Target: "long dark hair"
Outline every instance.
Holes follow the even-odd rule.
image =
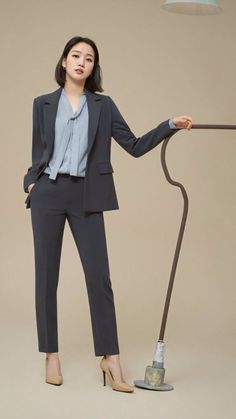
[[[67,56],[73,46],[80,42],[84,42],[88,44],[93,48],[95,56],[94,61],[94,67],[91,75],[86,79],[85,86],[86,89],[92,92],[98,91],[99,92],[103,92],[102,83],[101,68],[99,62],[99,53],[96,45],[94,41],[88,38],[80,36],[75,36],[68,41],[65,46],[62,54],[56,66],[55,71],[55,79],[58,84],[62,87],[64,87],[66,79],[66,71],[63,69],[62,64],[63,58],[67,58]]]

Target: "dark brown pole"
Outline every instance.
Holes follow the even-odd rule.
[[[236,125],[231,125],[213,124],[193,124],[192,127],[192,129],[219,129],[230,130],[234,130],[236,129]]]
[[[184,206],[182,219],[179,232],[178,238],[171,270],[168,288],[166,298],[162,319],[160,333],[159,337],[159,341],[163,341],[164,337],[167,319],[169,308],[172,291],[174,283],[175,275],[180,252],[182,242],[186,223],[188,211],[188,197],[185,189],[183,185],[179,182],[173,180],[170,175],[167,167],[166,160],[166,148],[169,141],[172,135],[164,140],[161,150],[161,162],[164,173],[166,178],[169,183],[180,188],[183,198],[184,202]],[[209,124],[193,124],[191,129],[217,129],[236,130],[236,125]]]
[[[168,313],[171,296],[174,283],[174,280],[178,261],[186,222],[188,211],[188,197],[185,189],[182,184],[172,179],[169,173],[166,162],[166,148],[169,141],[171,137],[167,137],[162,145],[161,154],[161,161],[163,170],[167,180],[169,183],[180,188],[183,198],[184,202],[184,206],[182,219],[178,236],[178,238],[171,270],[169,283],[166,298],[164,309],[159,338],[159,341],[163,341]]]

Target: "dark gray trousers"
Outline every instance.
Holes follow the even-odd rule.
[[[30,193],[31,217],[34,243],[35,265],[35,302],[39,352],[58,352],[57,298],[57,292],[63,234],[66,219],[67,219],[79,253],[85,277],[91,318],[95,355],[118,354],[119,350],[113,292],[110,277],[103,212],[86,213],[82,211],[84,178],[58,174],[56,181],[50,180],[45,172],[37,181]]]

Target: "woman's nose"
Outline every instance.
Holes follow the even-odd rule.
[[[84,59],[82,58],[80,58],[78,64],[84,67]]]

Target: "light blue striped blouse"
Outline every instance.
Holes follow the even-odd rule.
[[[87,159],[88,137],[88,110],[86,97],[85,93],[81,96],[77,111],[74,113],[64,89],[63,89],[59,100],[57,114],[55,124],[55,139],[53,153],[51,158],[44,172],[50,174],[49,178],[55,180],[57,176],[57,173],[67,173],[76,176],[84,177],[86,168]]]

